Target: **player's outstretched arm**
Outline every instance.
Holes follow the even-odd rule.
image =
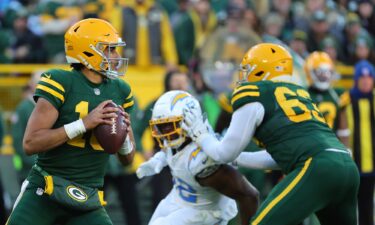
[[[25,135],[23,141],[24,152],[29,155],[47,151],[64,143],[67,141],[76,137],[95,127],[100,124],[107,124],[111,125],[112,123],[110,119],[117,116],[115,111],[119,110],[113,107],[103,107],[111,101],[111,100],[104,101],[100,104],[85,117],[71,123],[58,128],[52,128],[60,114],[57,110],[50,102],[43,98],[39,98],[35,107],[30,117],[25,131]]]
[[[261,150],[263,151],[251,152],[242,152],[236,159],[233,163],[235,166],[239,166],[251,169],[268,170],[279,170],[280,168],[269,153],[265,150]]]
[[[182,127],[188,134],[203,150],[206,154],[216,161],[222,163],[229,163],[236,159],[242,151],[248,144],[252,138],[257,127],[263,119],[264,115],[264,107],[258,102],[253,102],[245,105],[238,109],[233,113],[230,125],[225,135],[220,141],[212,134],[208,130],[201,117],[194,110],[188,109],[184,109],[184,122]]]
[[[214,188],[214,189],[223,194],[231,198],[236,200],[238,204],[241,220],[241,224],[245,225],[249,224],[250,219],[255,213],[258,207],[259,201],[259,194],[256,188],[251,185],[239,172],[232,167],[228,165],[221,165],[214,173],[206,177],[201,178],[197,174],[196,178],[200,185]]]
[[[166,158],[165,152],[162,150],[158,152],[157,152],[153,157],[146,162],[142,163],[136,172],[137,177],[140,179],[146,176],[151,176],[157,174],[159,174],[164,167],[168,165]]]

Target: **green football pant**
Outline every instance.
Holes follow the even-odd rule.
[[[40,195],[41,189],[36,185],[27,181],[26,180],[22,186],[22,189],[14,208],[10,216],[6,225],[53,225],[57,223],[60,223],[68,225],[80,225],[84,224],[91,225],[113,225],[107,213],[103,207],[90,211],[81,211],[69,209],[58,204],[50,200],[48,196],[44,194]]]
[[[357,225],[357,195],[359,184],[359,174],[356,166],[349,154],[331,151],[324,151],[303,162],[297,164],[295,169],[291,172],[279,183],[275,186],[269,195],[257,211],[256,215],[252,218],[251,225],[296,225],[300,223],[312,213],[316,213],[321,225]]]

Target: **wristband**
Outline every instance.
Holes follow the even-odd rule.
[[[68,124],[63,125],[66,133],[70,140],[86,132],[86,129],[82,120],[83,119],[80,119]]]
[[[348,137],[349,136],[351,132],[350,133],[350,129],[340,129],[338,130],[337,131],[337,136],[342,137]]]
[[[118,154],[123,155],[127,155],[131,153],[133,149],[133,145],[131,141],[130,142],[130,138],[128,134],[122,146],[118,152]]]

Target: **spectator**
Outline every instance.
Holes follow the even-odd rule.
[[[364,36],[358,36],[356,39],[354,48],[355,47],[354,51],[352,55],[350,55],[350,58],[349,63],[350,61],[353,65],[354,64],[361,60],[367,60],[373,64],[375,63],[375,54],[373,48],[373,43],[370,37]]]
[[[129,58],[129,64],[145,67],[153,65],[166,65],[167,69],[170,70],[176,67],[178,60],[175,42],[167,14],[161,7],[149,0],[134,0],[132,1],[127,1],[127,5],[122,8],[122,35],[127,38],[126,40],[127,46],[124,50],[124,54]]]
[[[303,58],[307,57],[308,53],[306,44],[307,38],[307,34],[302,30],[297,30],[297,29],[292,32],[292,37],[290,41],[289,42],[289,47],[299,55]]]
[[[358,15],[359,15],[362,26],[372,35],[374,36],[375,34],[375,27],[372,25],[375,24],[375,19],[374,4],[375,3],[370,0],[361,0],[359,1],[358,10]]]
[[[280,22],[282,21],[282,27],[280,35],[274,37],[279,37],[284,40],[291,36],[292,31],[297,27],[305,26],[304,22],[306,22],[300,18],[295,17],[293,10],[292,4],[292,0],[272,0],[272,5],[271,12],[273,12],[277,14],[282,18]]]
[[[308,32],[308,39],[307,44],[309,53],[310,52],[320,50],[321,44],[324,39],[325,38],[331,36],[330,31],[330,26],[327,20],[327,19],[326,15],[324,11],[317,11],[313,13],[311,17],[310,28]]]
[[[13,26],[10,49],[10,56],[13,63],[45,63],[47,58],[46,52],[44,49],[43,43],[41,38],[37,36],[29,30],[27,26],[27,22],[28,18],[25,11],[19,11],[16,18],[13,22]]]
[[[43,1],[38,6],[38,15],[34,22],[35,30],[38,30],[42,36],[44,46],[47,52],[48,62],[53,63],[65,63],[64,48],[64,34],[67,29],[81,18],[83,12],[81,8],[77,7],[65,7],[62,2],[56,1]]]
[[[274,37],[280,39],[282,34],[282,30],[284,26],[285,21],[284,20],[279,14],[275,13],[268,13],[263,19],[264,22],[262,28],[263,26],[263,36],[269,36]]]
[[[356,42],[358,37],[369,37],[369,33],[361,26],[360,20],[357,14],[353,13],[348,13],[346,19],[346,24],[344,32],[345,34],[344,50],[344,54],[348,56],[352,56],[355,55]],[[346,62],[349,64],[353,64],[354,63],[350,61],[350,57],[348,57]]]
[[[28,120],[33,110],[35,105],[35,101],[33,99],[33,95],[41,74],[41,71],[37,71],[33,73],[33,74],[28,84],[24,89],[24,94],[23,99],[17,106],[11,118],[11,133],[13,140],[13,146],[15,150],[17,155],[20,157],[22,165],[20,171],[18,171],[18,179],[20,182],[20,184],[25,180],[30,170],[34,164],[36,159],[36,155],[27,156],[22,146],[24,134]]]
[[[219,27],[210,35],[207,38],[199,53],[201,58],[200,63],[208,64],[212,64],[218,61],[231,62],[237,64],[239,64],[244,54],[249,47],[261,42],[260,37],[253,31],[247,28],[244,22],[244,13],[246,9],[246,6],[244,2],[238,1],[241,3],[232,0],[228,4],[226,10],[227,18],[224,25]]]
[[[342,63],[343,61],[342,50],[337,42],[333,37],[329,36],[325,38],[324,38],[321,44],[323,45],[320,48],[329,55],[335,65],[336,66],[340,64],[344,64]]]
[[[205,42],[208,36],[213,32],[216,27],[217,23],[217,19],[215,13],[211,9],[210,0],[191,0],[192,8],[186,16],[182,18],[180,23],[176,25],[174,29],[174,33],[176,40],[176,45],[180,64],[187,65],[189,61],[193,56],[196,51],[200,49]]]
[[[351,131],[350,138],[350,146],[352,150],[354,159],[360,172],[360,183],[358,197],[359,225],[374,225],[374,216],[373,212],[374,208],[374,202],[375,166],[374,156],[375,154],[375,145],[374,141],[375,129],[374,101],[375,97],[373,92],[375,76],[374,66],[367,61],[363,60],[355,64],[354,85],[350,91],[350,98],[351,102],[347,109],[349,127]]]
[[[171,13],[170,18],[170,22],[173,29],[177,26],[188,12],[190,5],[190,4],[189,0],[178,0],[178,6],[177,10]],[[168,5],[169,3],[171,1],[168,1]]]
[[[3,27],[2,28],[0,23],[0,63],[3,64],[10,63],[11,61],[9,54],[10,52],[10,37],[9,33],[4,30]]]

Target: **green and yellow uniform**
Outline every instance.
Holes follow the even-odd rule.
[[[44,98],[54,106],[59,112],[58,118],[52,128],[58,128],[85,116],[102,102],[110,99],[115,103],[122,106],[128,113],[134,103],[130,87],[127,83],[120,79],[106,79],[100,84],[95,84],[91,82],[79,71],[50,70],[43,74],[36,88],[34,99]],[[109,156],[98,143],[94,135],[89,131],[84,134],[48,151],[38,154],[37,160],[36,164],[49,174],[60,177],[78,184],[93,188],[101,189],[103,186],[103,181]],[[8,222],[10,224],[54,224],[57,222],[71,225],[76,224],[112,224],[108,216],[103,207],[90,211],[79,211],[70,209],[62,206],[52,201],[46,194],[40,193],[40,189],[45,187],[45,181],[43,176],[34,169],[32,169],[23,188],[19,197],[19,201]]]
[[[339,141],[326,123],[324,118],[305,89],[292,83],[265,81],[251,83],[244,83],[234,90],[231,101],[234,111],[249,103],[260,102],[264,108],[264,118],[255,131],[254,137],[264,146],[278,164],[286,176],[271,192],[261,206],[251,221],[252,225],[262,224],[273,225],[295,225],[315,211],[322,225],[343,224],[351,225],[356,224],[356,199],[359,182],[358,171],[345,146]]]
[[[322,91],[315,89],[317,88],[309,87],[308,91],[312,99],[316,104],[319,110],[323,115],[326,121],[330,128],[332,128],[335,133],[338,129],[339,121],[339,114],[342,109],[349,104],[349,93],[344,90],[340,88],[330,89],[326,91]]]

